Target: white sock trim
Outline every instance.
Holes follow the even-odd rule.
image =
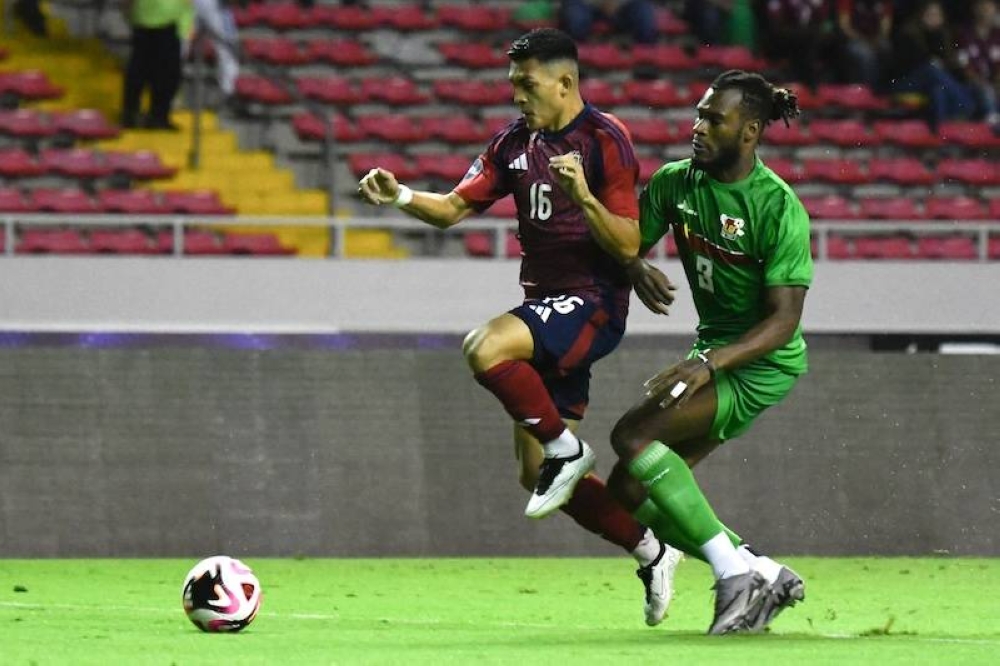
[[[570,457],[578,454],[581,449],[579,441],[575,435],[567,428],[555,439],[543,444],[545,458],[561,458]]]
[[[751,570],[749,565],[740,555],[725,532],[721,532],[701,546],[701,550],[710,564],[717,579],[726,578],[747,573]]]
[[[773,584],[777,581],[782,565],[767,556],[758,556],[753,554],[746,545],[741,545],[736,551],[744,561],[754,570],[761,574],[769,583]]]

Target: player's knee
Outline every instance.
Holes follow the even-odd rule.
[[[632,422],[626,418],[622,418],[615,424],[610,437],[612,447],[619,457],[625,459],[630,459],[638,453],[647,441],[642,436]]]
[[[499,348],[494,339],[496,335],[491,335],[487,327],[480,327],[467,334],[463,342],[463,354],[470,368],[475,372],[482,372],[490,368],[500,360],[498,356]]]

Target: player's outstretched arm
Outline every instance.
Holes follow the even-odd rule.
[[[467,202],[454,192],[443,194],[412,190],[408,187],[399,183],[392,172],[379,168],[373,168],[359,182],[358,191],[362,198],[369,203],[376,205],[388,204],[396,206],[408,214],[437,228],[444,229],[456,224],[470,214],[473,209]]]

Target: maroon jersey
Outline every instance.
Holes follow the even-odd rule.
[[[968,71],[987,81],[993,81],[1000,76],[1000,28],[994,27],[983,35],[971,28],[966,30],[959,38],[957,55],[960,65]]]
[[[528,130],[523,119],[518,119],[497,134],[454,191],[480,213],[495,201],[509,194],[515,198],[522,255],[520,281],[528,299],[566,293],[582,294],[601,302],[610,314],[623,320],[627,309],[630,284],[624,269],[595,242],[581,208],[562,190],[549,166],[549,157],[572,153],[579,155],[590,190],[612,214],[638,219],[637,189],[638,165],[629,133],[618,119],[587,104],[583,111],[565,128],[557,132]]]

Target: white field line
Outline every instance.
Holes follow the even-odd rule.
[[[181,616],[182,611],[162,608],[120,605],[44,604],[0,601],[0,609],[47,610],[134,612],[161,615]],[[383,618],[380,620],[394,624],[420,626],[451,624],[503,628],[544,629],[557,628],[552,624],[517,622],[493,622],[406,618]],[[940,637],[926,637],[904,634],[894,636],[890,634],[888,637],[903,638],[908,641],[931,643],[1000,646],[1000,639],[976,639]],[[300,620],[335,621],[345,619],[341,614],[304,613],[281,613],[267,612],[267,616]],[[843,640],[875,640],[886,636],[861,636],[849,634],[825,633],[810,634],[819,638]],[[561,624],[558,629],[595,630],[593,625],[579,625],[571,628]]]

